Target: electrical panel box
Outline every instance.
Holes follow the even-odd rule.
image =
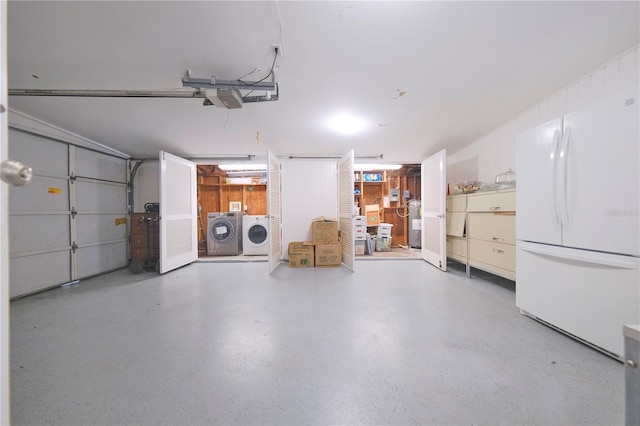
[[[389,200],[393,202],[395,201],[395,202],[399,201],[399,188],[392,188],[391,187],[390,192]]]
[[[410,191],[408,190],[404,190],[403,198],[407,199],[410,198]]]

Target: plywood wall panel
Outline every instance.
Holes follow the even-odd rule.
[[[267,215],[267,206],[266,185],[255,185],[253,186],[246,186],[244,194],[244,203],[247,207],[246,213],[250,215]]]

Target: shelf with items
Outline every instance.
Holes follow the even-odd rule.
[[[408,200],[413,199],[419,199],[420,189],[420,176],[415,171],[415,166],[411,168],[405,168],[395,171],[364,171],[354,173],[354,201],[360,209],[360,214],[365,215],[367,206],[378,211],[380,223],[388,223],[393,225],[392,243],[394,247],[408,245],[409,235]],[[372,230],[375,232],[375,225]]]

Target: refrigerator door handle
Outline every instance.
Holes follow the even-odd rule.
[[[558,204],[561,222],[565,227],[569,222],[567,201],[567,174],[569,147],[571,136],[571,130],[569,127],[565,127],[564,132],[560,146],[559,159],[559,174],[557,184],[559,192],[559,200]]]
[[[558,207],[558,192],[557,173],[558,175],[557,167],[559,151],[560,135],[561,135],[560,130],[556,129],[554,132],[550,155],[552,176],[552,183],[553,205],[553,210],[557,225],[561,225],[561,221],[559,212]]]
[[[519,241],[517,247],[523,250],[531,253],[553,257],[561,259],[569,260],[592,264],[632,270],[638,269],[638,259],[636,258],[591,251],[581,250]]]

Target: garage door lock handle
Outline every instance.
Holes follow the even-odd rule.
[[[17,161],[11,160],[6,160],[1,163],[0,168],[2,181],[13,186],[22,186],[31,182],[33,175],[33,169]]]

